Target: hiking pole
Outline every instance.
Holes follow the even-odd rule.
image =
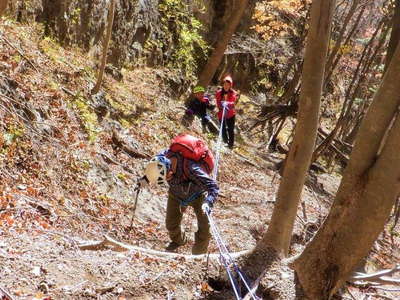
[[[132,209],[132,214],[131,223],[129,228],[131,228],[128,230],[132,230],[134,218],[135,217],[135,213],[137,205],[139,195],[141,187],[140,182],[138,181],[134,189],[135,192],[136,190],[136,194],[133,208]]]

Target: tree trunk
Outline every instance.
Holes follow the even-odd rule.
[[[204,86],[208,86],[214,75],[222,59],[229,42],[239,23],[247,6],[249,0],[237,0],[237,4],[233,14],[228,23],[222,35],[216,44],[215,48],[213,52],[206,65],[199,76],[199,80],[198,85]]]
[[[329,299],[351,274],[357,265],[368,253],[377,237],[384,227],[400,189],[400,158],[398,151],[400,144],[400,118],[397,112],[400,101],[398,93],[398,83],[400,79],[400,47],[398,47],[380,87],[375,95],[372,103],[360,127],[349,163],[345,170],[341,184],[328,217],[317,234],[294,264],[299,281],[306,295],[311,299]]]
[[[108,17],[108,24],[107,31],[103,46],[103,52],[101,64],[99,71],[97,83],[90,93],[94,94],[98,93],[100,89],[104,73],[104,71],[107,59],[107,55],[109,44],[111,37],[112,30],[114,19],[114,15],[116,3],[116,0],[111,0],[109,12]]]
[[[294,222],[298,205],[315,144],[317,132],[319,116],[320,101],[324,76],[324,72],[331,27],[333,11],[335,6],[335,0],[314,0],[311,9],[310,29],[308,35],[302,77],[302,87],[300,96],[298,118],[293,141],[287,158],[283,176],[278,192],[276,204],[268,230],[260,242],[258,246],[262,248],[273,247],[279,255],[287,256],[289,249]]]
[[[0,16],[2,16],[7,8],[8,4],[8,0],[0,0]]]
[[[382,65],[379,61],[377,62],[378,53],[381,51],[385,43],[389,28],[385,23],[383,18],[382,29],[379,40],[377,45],[374,50],[372,47],[368,50],[368,54],[365,59],[365,62],[361,71],[358,79],[353,91],[351,95],[346,93],[346,100],[348,95],[350,98],[346,113],[345,114],[343,123],[338,136],[342,137],[346,135],[346,130],[352,125],[350,124],[356,120],[351,116],[351,110],[355,99],[361,97],[360,93],[363,87],[368,86],[369,79],[371,79],[370,70],[374,69],[372,66],[375,61],[375,66]]]
[[[313,154],[312,163],[325,152],[337,135],[341,136],[345,133],[347,128],[351,127],[350,122],[357,122],[357,120],[351,117],[351,112],[354,102],[358,95],[361,88],[362,84],[367,84],[364,79],[368,76],[373,61],[381,49],[386,38],[387,30],[385,30],[381,33],[381,37],[378,44],[373,53],[369,55],[372,51],[371,46],[380,29],[379,25],[370,41],[365,47],[359,63],[355,72],[353,78],[346,95],[338,121],[328,137],[317,147]],[[358,78],[356,86],[353,90],[353,84],[355,83],[357,78]],[[363,58],[368,51],[366,60]],[[351,96],[349,93],[354,90]],[[362,64],[364,66],[360,72]]]
[[[391,36],[387,53],[385,67],[385,71],[386,71],[389,65],[391,59],[396,48],[399,43],[400,37],[400,0],[395,0],[395,9],[394,14],[392,20],[392,29]]]
[[[280,102],[281,103],[288,103],[293,97],[296,92],[297,87],[298,88],[301,77],[301,66],[303,64],[299,64],[301,65],[294,71],[295,72],[293,77],[291,81],[290,81],[285,89],[285,91],[281,97]]]
[[[354,24],[353,24],[352,28],[347,36],[343,46],[347,46],[350,43],[351,39],[355,34],[359,26],[362,17],[367,6],[363,5],[360,11]],[[333,74],[333,72],[336,68],[339,62],[343,55],[343,53],[339,52],[336,56],[330,68],[330,70],[328,70],[328,74],[326,77],[325,82],[329,82],[330,79]]]
[[[345,18],[334,47],[331,52],[327,60],[326,66],[326,70],[328,74],[327,78],[331,76],[328,76],[334,71],[332,67],[333,67],[333,64],[334,60],[338,53],[342,44],[342,42],[344,38],[346,30],[350,21],[357,9],[359,2],[359,0],[353,0],[353,2]]]

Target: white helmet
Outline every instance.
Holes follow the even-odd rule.
[[[150,160],[150,161],[146,167],[145,174],[148,180],[151,185],[159,184],[159,185],[163,184],[167,184],[167,178],[166,180],[168,170],[170,169],[171,163],[169,159],[162,155],[159,155]]]

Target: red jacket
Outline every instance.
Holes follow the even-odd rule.
[[[221,120],[223,111],[222,102],[224,101],[228,103],[228,108],[225,112],[225,119],[233,118],[232,117],[236,115],[235,107],[235,103],[237,99],[237,93],[232,89],[225,93],[223,89],[219,89],[216,94],[216,102],[219,110],[218,115],[219,120]]]

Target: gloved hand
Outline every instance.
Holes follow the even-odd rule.
[[[224,101],[222,103],[221,101],[221,106],[226,109],[230,109],[228,107],[228,102]]]
[[[211,212],[211,208],[208,202],[204,202],[202,205],[202,207],[201,207],[203,212],[206,214],[207,213],[209,214]]]
[[[211,117],[209,115],[205,115],[203,118],[204,121],[206,122],[210,122],[211,121]]]
[[[202,205],[202,209],[205,214],[207,210],[208,213],[210,213],[213,206],[213,202],[212,199],[209,198],[209,196],[207,196],[204,201]]]
[[[187,115],[193,115],[194,113],[195,112],[191,109],[187,109],[186,112]]]

